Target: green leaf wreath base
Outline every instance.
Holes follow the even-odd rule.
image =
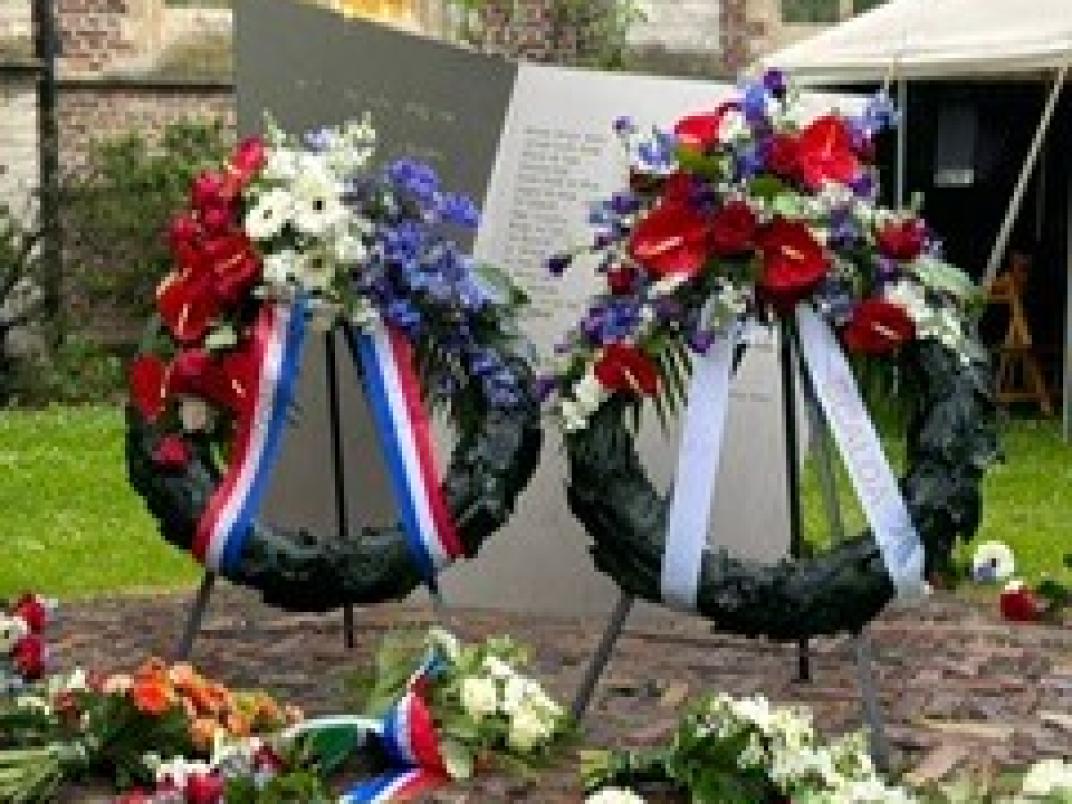
[[[977,531],[981,515],[980,486],[983,472],[997,455],[996,412],[987,363],[964,361],[961,356],[932,341],[919,341],[902,350],[900,365],[912,400],[907,437],[908,471],[901,484],[912,518],[925,545],[928,573],[948,567],[957,538],[969,539]],[[723,632],[788,641],[807,637],[859,631],[889,604],[895,591],[871,532],[866,532],[817,557],[768,565],[730,558],[724,550],[705,553],[698,595],[697,611]],[[568,494],[570,508],[594,540],[592,550],[597,569],[614,579],[625,593],[660,603],[660,578],[668,500],[658,494],[646,476],[628,428],[629,400],[617,395],[589,421],[588,428],[567,437],[570,474]]]
[[[369,604],[403,598],[426,581],[412,558],[400,525],[363,529],[342,540],[335,533],[323,534],[303,529],[290,530],[258,522],[252,526],[238,568],[228,576],[233,582],[259,590],[267,604],[286,610],[309,612],[327,611],[348,604]],[[514,410],[494,409],[478,398],[468,400],[443,486],[447,502],[468,557],[474,557],[484,541],[507,521],[519,496],[536,470],[541,444],[538,403],[529,396]],[[130,483],[145,501],[168,543],[190,551],[200,516],[216,489],[220,476],[207,439],[194,442],[194,456],[183,470],[164,470],[153,461],[153,451],[162,435],[133,408],[127,408],[126,451]],[[509,366],[518,373],[524,388],[531,388],[531,373],[523,361],[510,357]]]

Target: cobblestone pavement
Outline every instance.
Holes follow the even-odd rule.
[[[932,777],[964,765],[1014,767],[1044,756],[1072,756],[1072,628],[1004,625],[972,605],[950,598],[933,598],[922,607],[888,612],[871,629],[878,689],[898,763]],[[683,701],[702,692],[724,690],[737,695],[762,692],[777,702],[801,702],[814,708],[820,726],[832,733],[861,727],[853,646],[844,640],[820,640],[813,645],[813,682],[796,683],[796,647],[714,634],[702,620],[668,616],[631,627],[620,642],[584,726],[584,746],[642,745],[657,742],[672,726]],[[293,615],[268,609],[249,593],[225,587],[215,594],[192,658],[206,671],[237,687],[265,687],[305,706],[310,713],[340,713],[343,680],[354,668],[366,665],[382,633],[395,627],[427,625],[435,620],[432,611],[394,604],[357,611],[357,648],[345,649],[341,615]],[[60,664],[125,670],[148,654],[168,656],[174,650],[189,603],[189,594],[126,597],[79,603],[64,609],[55,644]],[[600,620],[542,619],[502,613],[447,611],[444,623],[466,639],[507,632],[534,647],[534,671],[562,701],[569,701],[604,625]],[[565,802],[581,800],[574,757],[531,784],[491,776],[466,789],[439,794],[438,801],[477,801]]]

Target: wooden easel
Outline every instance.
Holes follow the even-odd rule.
[[[1029,402],[1035,404],[1045,416],[1053,415],[1052,402],[1041,365],[1034,352],[1033,339],[1024,304],[1024,296],[1030,272],[1029,263],[1023,259],[1013,259],[1011,267],[991,283],[988,289],[988,300],[991,305],[1007,307],[1009,311],[1009,323],[1005,338],[1000,350],[996,379],[996,391],[999,403],[1004,406],[1019,402]]]

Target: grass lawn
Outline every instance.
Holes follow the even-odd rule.
[[[0,411],[0,600],[26,589],[66,598],[123,590],[175,587],[192,583],[199,576],[195,562],[163,541],[140,499],[127,485],[122,449],[123,430],[121,412],[110,408],[56,408],[43,411]]]
[[[58,408],[40,412],[4,411],[0,413],[0,599],[29,588],[66,598],[126,590],[179,587],[191,584],[198,576],[197,566],[188,556],[164,543],[138,497],[127,487],[122,450],[122,414],[111,408]],[[1015,421],[1008,426],[1003,441],[1008,461],[992,470],[986,482],[985,519],[979,539],[1000,539],[1013,547],[1024,575],[1033,579],[1045,572],[1072,584],[1072,571],[1062,568],[1062,556],[1072,549],[1072,448],[1060,443],[1057,424]],[[809,536],[821,541],[825,528],[817,483],[810,467],[806,477],[805,511]],[[842,476],[841,487],[847,522],[855,533],[863,521]],[[970,558],[970,547],[962,555]]]

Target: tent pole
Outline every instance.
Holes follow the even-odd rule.
[[[1025,196],[1030,179],[1034,171],[1066,80],[1070,63],[1066,61],[1057,73],[1053,85],[1016,185],[1006,213],[988,261],[982,283],[985,287],[994,281],[1007,248]]]
[[[907,181],[907,148],[908,126],[908,81],[904,78],[899,78],[897,86],[899,121],[897,128],[897,158],[895,208],[899,210],[904,210]]]

